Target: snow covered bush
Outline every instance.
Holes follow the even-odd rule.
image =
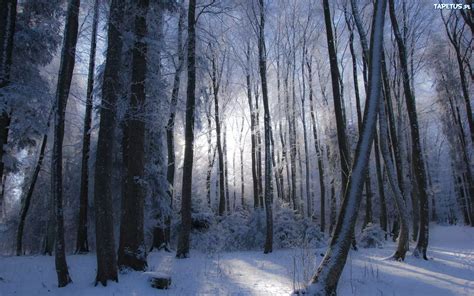
[[[223,217],[207,221],[212,224],[207,228],[195,229],[193,226],[193,231],[191,237],[191,247],[205,252],[230,251],[247,250],[258,250],[264,247],[265,235],[265,213],[261,210],[257,210],[250,213],[244,210],[240,210]],[[307,246],[311,248],[321,247],[325,244],[324,235],[319,230],[318,225],[311,221],[303,218],[292,210],[287,208],[282,208],[275,211],[274,222],[274,248],[290,248],[302,246]]]
[[[382,248],[384,243],[385,243],[385,233],[378,224],[375,224],[369,223],[363,230],[359,237],[358,242],[359,246],[363,248]]]

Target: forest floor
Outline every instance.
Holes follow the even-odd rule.
[[[171,276],[172,284],[169,290],[157,290],[150,287],[147,273],[132,272],[120,275],[118,283],[111,283],[106,287],[94,287],[96,260],[95,255],[72,255],[67,258],[73,283],[64,288],[58,289],[54,267],[54,257],[44,256],[0,257],[0,295],[153,295],[289,295],[294,288],[298,288],[310,276],[321,259],[325,249],[299,249],[277,250],[267,255],[254,251],[206,254],[198,252],[191,252],[191,259],[174,259],[174,253],[158,252],[151,253],[148,258],[149,270],[165,272]],[[474,295],[474,228],[455,226],[432,226],[430,236],[429,261],[415,259],[409,254],[405,262],[396,262],[385,259],[394,251],[394,243],[388,243],[382,248],[351,251],[338,287],[338,295]]]

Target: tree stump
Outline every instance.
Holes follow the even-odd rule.
[[[167,289],[170,287],[171,283],[171,277],[167,275],[159,273],[149,273],[150,277],[149,280],[152,287],[158,289]]]

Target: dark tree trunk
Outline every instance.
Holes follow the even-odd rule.
[[[88,75],[86,99],[86,107],[84,119],[83,136],[83,146],[82,150],[80,200],[79,216],[76,245],[76,253],[83,254],[89,252],[88,233],[88,216],[87,212],[88,206],[89,176],[89,165],[90,141],[91,137],[90,133],[92,117],[93,97],[94,76],[95,66],[96,44],[98,21],[99,5],[99,1],[95,0],[94,7],[94,12],[92,28],[90,53]]]
[[[342,111],[342,105],[339,81],[339,74],[337,58],[337,54],[334,41],[332,25],[332,20],[330,12],[329,2],[327,0],[323,0],[324,19],[325,19],[327,42],[328,47],[331,72],[332,87],[334,104],[338,141],[340,156],[340,161],[342,177],[342,195],[345,195],[351,162],[349,149],[347,141],[345,122]]]
[[[389,181],[394,197],[395,204],[397,209],[400,227],[398,238],[398,245],[396,250],[391,259],[403,261],[409,248],[409,239],[408,214],[403,195],[395,176],[395,169],[391,157],[387,138],[389,134],[386,113],[384,103],[382,100],[379,107],[380,145],[382,154],[387,170],[386,170]],[[384,96],[385,104],[388,98]]]
[[[325,217],[325,190],[324,173],[324,169],[322,155],[320,145],[318,138],[317,128],[316,121],[316,115],[314,110],[313,101],[313,91],[312,68],[312,58],[311,56],[307,62],[308,72],[309,95],[310,115],[311,113],[312,128],[318,165],[319,180],[320,188],[320,217],[321,221],[320,224],[320,228],[321,232],[325,232],[325,226],[326,222]]]
[[[182,36],[184,28],[185,14],[185,9],[180,6],[179,9],[180,13],[178,23],[177,49],[178,61],[174,77],[170,105],[170,111],[166,127],[167,151],[167,177],[168,187],[166,191],[167,196],[166,197],[170,207],[170,212],[172,209],[173,200],[174,196],[174,187],[175,169],[176,165],[175,160],[174,135],[174,126],[180,86],[181,74],[184,62],[184,49],[182,43]],[[171,226],[171,217],[170,213],[166,213],[164,219],[164,228],[160,220],[153,230],[153,241],[151,249],[156,248],[159,250],[163,248],[167,250],[169,249]]]
[[[379,219],[380,223],[380,226],[386,234],[388,230],[387,225],[387,212],[385,194],[385,190],[383,184],[383,175],[382,168],[380,160],[379,143],[379,138],[376,133],[374,141],[375,145],[374,144],[375,149],[376,171],[378,184],[378,188],[380,201],[380,215]],[[385,135],[388,136],[388,133]]]
[[[260,74],[262,89],[262,96],[264,108],[264,123],[265,167],[265,195],[264,199],[265,203],[266,219],[266,236],[264,250],[265,254],[273,252],[273,226],[272,203],[273,190],[272,181],[272,161],[271,138],[271,122],[268,98],[266,64],[266,48],[264,31],[265,33],[265,13],[264,0],[259,0],[260,16],[258,35],[259,70]]]
[[[145,39],[147,31],[146,17],[148,12],[149,0],[138,0],[135,7],[134,32],[134,44],[132,52],[131,79],[131,93],[129,106],[125,117],[122,153],[124,167],[121,211],[120,236],[118,254],[118,265],[121,270],[129,268],[140,271],[147,269],[146,255],[146,249],[144,237],[144,213],[145,191],[143,187],[145,160],[145,122],[139,117],[144,111],[146,96],[145,82],[147,75],[147,44]]]
[[[116,112],[116,104],[117,100],[120,95],[119,91],[121,87],[119,75],[122,62],[122,25],[124,10],[122,1],[116,0],[112,0],[110,7],[110,14],[108,24],[108,34],[107,41],[108,45],[105,63],[102,91],[102,98],[100,112],[100,119],[95,166],[94,197],[96,232],[97,271],[96,282],[106,286],[108,280],[118,281],[117,272],[117,264],[114,233],[112,193],[113,161],[113,149],[115,140]]]
[[[452,11],[454,12],[450,12],[450,16],[447,21],[442,13],[441,14],[447,35],[450,42],[454,49],[458,66],[459,74],[461,85],[462,93],[464,100],[470,132],[471,142],[474,142],[474,121],[472,113],[471,102],[469,94],[469,89],[464,68],[463,57],[461,53],[461,44],[463,39],[460,22],[457,12]]]
[[[255,119],[256,141],[256,153],[257,173],[258,197],[258,202],[259,208],[264,208],[264,193],[262,173],[262,144],[260,124],[259,100],[258,89],[255,93]]]
[[[227,144],[227,140],[226,125],[224,125],[223,136],[223,148],[224,168],[224,177],[225,193],[225,197],[226,213],[229,214],[230,212],[230,201],[229,190],[228,169],[228,165]]]
[[[335,230],[328,249],[316,273],[312,278],[309,289],[313,295],[335,295],[339,279],[344,267],[350,247],[354,231],[354,227],[357,217],[358,211],[362,197],[361,195],[369,161],[370,152],[375,133],[378,107],[379,107],[381,79],[380,71],[380,64],[383,42],[384,15],[386,5],[386,1],[382,0],[378,0],[375,5],[373,22],[372,27],[371,46],[369,68],[369,85],[361,133],[358,141],[353,165],[345,193]],[[323,0],[323,4],[327,17],[329,6],[328,0]]]
[[[418,189],[420,204],[420,228],[418,236],[418,242],[413,254],[417,257],[421,256],[425,259],[427,259],[426,251],[427,251],[429,236],[429,212],[428,199],[426,191],[426,177],[423,156],[420,141],[418,122],[415,98],[411,90],[408,69],[405,45],[399,30],[394,4],[394,0],[389,0],[389,6],[390,18],[392,23],[392,27],[398,47],[399,57],[401,66],[405,99],[410,123],[414,172],[416,177],[416,182]]]
[[[219,80],[215,54],[216,53],[212,52],[211,63],[212,67],[211,72],[212,87],[214,99],[215,122],[216,126],[216,141],[218,156],[218,166],[219,188],[219,201],[218,212],[220,216],[224,215],[226,208],[226,193],[225,170],[224,151],[222,143],[221,132],[221,127],[219,103],[219,92],[220,82]],[[225,134],[224,136],[224,144],[225,142]],[[211,47],[211,51],[213,50]]]
[[[55,252],[55,263],[58,280],[58,286],[63,287],[71,282],[66,261],[64,231],[63,204],[62,164],[62,149],[64,136],[65,118],[65,113],[75,62],[75,55],[78,32],[78,20],[80,0],[70,0],[68,4],[60,66],[55,101],[54,124],[54,134],[53,151],[51,167],[52,194],[55,202],[56,214],[56,229]]]
[[[254,208],[259,208],[259,188],[258,184],[257,161],[257,152],[256,127],[256,123],[254,107],[252,100],[251,84],[250,69],[250,45],[248,42],[247,47],[246,55],[247,61],[246,78],[247,94],[250,116],[251,143],[251,155],[252,173],[254,204]]]
[[[188,31],[187,54],[187,66],[188,76],[185,125],[185,145],[183,171],[182,188],[181,221],[181,227],[178,239],[178,246],[176,258],[187,258],[189,255],[189,239],[191,228],[191,214],[192,192],[192,180],[193,158],[194,132],[194,120],[196,77],[195,54],[196,33],[195,30],[196,21],[195,16],[196,4],[196,0],[189,0],[188,17]]]
[[[362,115],[358,82],[357,62],[357,58],[354,46],[354,31],[352,23],[347,12],[346,8],[344,8],[345,20],[349,30],[349,46],[352,59],[352,67],[354,82],[354,88],[355,94],[358,129],[360,132],[362,121]],[[367,173],[365,186],[366,194],[365,216],[363,226],[364,229],[366,225],[373,222],[372,199],[373,196],[372,191],[371,180],[370,165]],[[359,33],[359,37],[360,37],[363,50],[363,76],[365,89],[367,94],[368,89],[367,78],[367,58],[368,54],[367,41],[365,37],[365,31]],[[357,23],[358,17],[357,12],[353,14]],[[362,26],[358,26],[358,30],[363,30]],[[380,159],[376,159],[376,161],[380,162]],[[379,182],[379,189],[381,185]]]
[[[303,129],[304,150],[305,156],[305,178],[306,198],[307,216],[312,218],[313,212],[311,185],[310,165],[309,156],[309,147],[307,134],[307,130],[305,108],[305,93],[306,89],[305,78],[305,71],[306,49],[306,38],[304,38],[303,45],[302,65],[301,63],[302,71],[302,93],[301,100],[302,110],[301,108],[302,117],[301,117]]]
[[[245,187],[244,166],[244,145],[243,140],[244,134],[243,134],[245,118],[243,116],[241,126],[239,141],[240,145],[240,172],[241,192],[241,205],[242,209],[246,209],[245,200]]]
[[[206,186],[207,200],[209,209],[212,209],[211,196],[211,184],[212,170],[214,165],[216,154],[217,149],[216,148],[212,149],[212,122],[211,115],[212,105],[209,99],[209,96],[206,96],[208,106],[206,111],[208,130],[207,140],[208,148],[208,166],[206,176]]]
[[[400,150],[400,146],[397,135],[397,132],[392,103],[390,88],[389,78],[386,64],[385,59],[385,55],[383,52],[382,57],[382,65],[383,87],[386,107],[388,115],[389,128],[389,132],[391,143],[392,148],[395,160],[396,169],[398,185],[405,199],[405,195],[403,176],[403,166],[401,154]]]
[[[22,255],[22,243],[24,227],[34,190],[43,162],[47,143],[50,118],[48,118],[48,123],[47,128],[43,137],[36,166],[30,179],[30,183],[28,189],[24,198],[20,212],[20,219],[18,227],[17,234],[16,255],[18,256]]]
[[[0,2],[0,80],[0,89],[8,85],[10,80],[10,75],[12,62],[14,37],[17,11],[17,0],[4,0]],[[4,151],[3,146],[7,144],[8,141],[9,127],[11,119],[9,110],[0,110],[0,177],[2,192],[0,198],[0,213],[3,209],[4,197],[4,191],[3,193],[5,177],[3,177],[4,165],[3,159]]]

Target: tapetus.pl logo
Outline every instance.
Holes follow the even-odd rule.
[[[435,3],[434,6],[435,9],[442,10],[440,9],[447,10],[471,10],[472,6],[469,4],[451,3]]]

